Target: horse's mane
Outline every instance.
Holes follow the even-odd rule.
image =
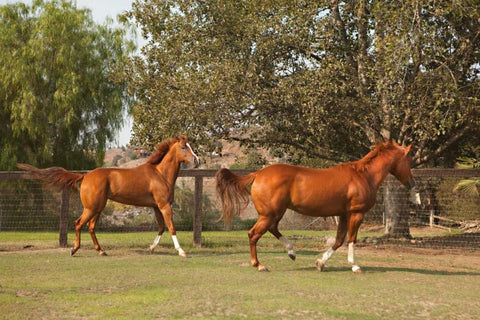
[[[361,172],[365,171],[367,167],[371,162],[374,159],[380,155],[383,154],[387,153],[396,149],[395,145],[390,141],[385,141],[387,142],[377,142],[373,150],[368,153],[361,159],[357,161],[349,163],[355,170]]]
[[[168,152],[170,148],[170,146],[177,142],[181,140],[181,138],[177,136],[176,137],[169,139],[166,140],[162,142],[157,145],[154,153],[147,159],[146,163],[153,164],[151,165],[156,165],[160,163]]]

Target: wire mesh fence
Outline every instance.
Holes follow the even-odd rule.
[[[360,230],[368,233],[360,242],[387,243],[428,247],[461,247],[478,249],[480,242],[480,201],[478,197],[453,191],[456,184],[463,179],[479,180],[480,170],[415,170],[414,174],[422,201],[422,205],[414,205],[408,202],[409,195],[400,184],[390,175],[378,191],[375,206],[365,215],[363,224]],[[6,179],[4,175],[0,174],[0,231],[58,231],[62,197],[61,192],[44,186],[39,182],[20,175]],[[97,226],[97,230],[110,231],[154,231],[158,228],[151,208],[141,208],[108,201]],[[175,190],[174,221],[177,230],[192,230],[194,225],[195,177],[178,177]],[[203,231],[216,230],[224,230],[224,223],[217,221],[221,210],[215,191],[214,173],[203,176],[201,227]],[[280,224],[280,230],[336,230],[336,217],[309,217],[287,210]],[[78,192],[70,192],[69,197],[67,230],[73,231],[74,220],[80,216],[82,208]],[[254,206],[250,204],[240,218],[234,220],[232,230],[247,230],[255,223],[257,216]],[[399,204],[392,210],[400,210],[404,223],[400,222],[392,229],[386,229],[389,216],[385,200],[388,195],[390,203]],[[411,238],[389,237],[396,227],[406,229]]]

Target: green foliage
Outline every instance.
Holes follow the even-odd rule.
[[[480,199],[480,179],[465,179],[458,182],[453,189],[453,191],[473,198]],[[480,160],[472,158],[465,157],[461,157],[457,159],[457,167],[460,169],[476,168],[480,168]]]
[[[0,169],[5,170],[15,169],[16,162],[25,162],[40,166],[58,165],[72,169],[88,169],[102,164],[106,143],[113,140],[115,131],[121,127],[123,111],[127,101],[123,81],[113,78],[113,72],[126,62],[127,56],[134,47],[125,40],[125,29],[116,29],[94,23],[90,10],[77,8],[71,2],[63,0],[35,1],[31,6],[21,3],[0,6],[0,144]]]
[[[480,179],[466,179],[461,181],[457,184],[453,190],[455,191],[453,192],[460,192],[464,194],[470,195],[472,197],[477,197],[477,199],[480,195],[479,193],[480,185]]]
[[[461,157],[457,159],[457,168],[462,169],[476,168],[480,168],[480,160],[478,159],[471,158],[467,157]]]
[[[305,158],[319,158],[336,161],[343,161],[361,157],[377,140],[394,138],[401,143],[415,143],[415,165],[432,164],[453,165],[447,151],[458,151],[472,136],[479,135],[480,52],[478,46],[480,8],[475,1],[395,1],[386,3],[375,1],[277,1],[153,0],[135,4],[124,18],[139,24],[150,40],[142,51],[146,58],[135,58],[124,69],[123,76],[131,80],[128,92],[137,98],[132,108],[134,119],[134,139],[136,143],[153,145],[168,136],[181,132],[187,133],[206,150],[213,151],[219,139],[232,139],[252,145],[279,150],[300,163]]]
[[[264,156],[260,154],[257,150],[251,149],[250,148],[247,152],[246,156],[241,158],[237,158],[237,161],[231,167],[231,169],[259,169],[266,165],[268,163]]]
[[[177,230],[193,230],[193,224],[195,208],[194,207],[194,192],[183,181],[180,185],[175,187],[175,201],[173,209],[175,225]],[[221,230],[224,224],[217,221],[220,215],[218,211],[214,206],[209,196],[203,193],[202,212],[202,230]]]

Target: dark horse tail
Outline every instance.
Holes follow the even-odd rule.
[[[42,180],[46,182],[49,186],[66,187],[76,190],[80,189],[79,188],[79,183],[83,178],[85,174],[79,174],[68,171],[66,169],[59,167],[52,167],[44,169],[39,169],[33,166],[27,164],[23,164],[19,163],[17,167],[28,172],[36,179]]]
[[[224,220],[226,225],[230,226],[234,216],[238,216],[247,206],[249,202],[249,188],[253,182],[256,176],[256,172],[244,176],[240,176],[225,168],[221,168],[216,175],[216,189],[222,203],[222,213],[219,220]]]

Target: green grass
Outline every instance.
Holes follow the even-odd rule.
[[[297,251],[297,259],[294,263],[287,256],[281,244],[271,236],[267,235],[259,241],[259,260],[270,268],[270,273],[260,273],[249,265],[249,252],[247,236],[244,232],[203,232],[204,248],[195,248],[191,245],[192,233],[178,232],[179,241],[190,256],[185,260],[176,254],[170,236],[166,233],[155,253],[151,255],[147,249],[154,237],[155,233],[97,233],[98,239],[110,256],[104,257],[98,256],[92,245],[88,232],[83,232],[82,247],[74,257],[70,257],[68,249],[57,249],[58,235],[54,233],[0,233],[0,319],[156,319],[161,318],[252,319],[480,319],[480,293],[478,289],[480,278],[480,253],[476,251],[456,252],[378,247],[359,247],[356,252],[358,261],[364,270],[363,274],[353,274],[346,262],[346,249],[341,247],[333,256],[324,272],[320,273],[314,267],[315,259],[324,251],[324,236],[332,233],[297,231],[285,232],[292,240]],[[74,237],[69,233],[70,244]]]

